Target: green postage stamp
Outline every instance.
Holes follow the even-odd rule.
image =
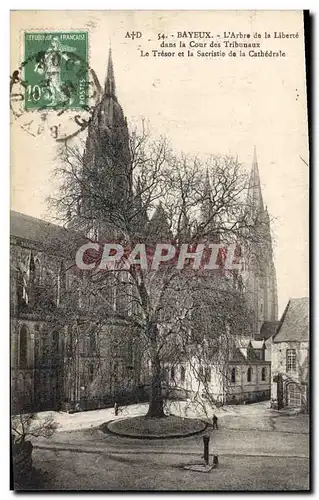
[[[26,110],[45,109],[83,109],[87,105],[88,95],[88,32],[48,32],[24,32],[24,58],[25,106]]]

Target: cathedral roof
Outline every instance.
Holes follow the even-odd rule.
[[[281,319],[277,332],[273,340],[274,342],[305,341],[309,341],[309,297],[304,297],[302,298],[296,298],[290,299]]]
[[[31,240],[35,242],[42,242],[47,234],[56,235],[60,237],[66,234],[67,229],[63,227],[19,212],[11,211],[10,214],[10,231],[11,235],[23,239]]]
[[[36,245],[38,244],[57,249],[61,252],[65,254],[70,250],[71,243],[75,242],[75,247],[84,241],[83,236],[58,225],[15,211],[10,211],[10,236],[31,242]]]

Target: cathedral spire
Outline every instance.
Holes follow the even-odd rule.
[[[248,200],[249,204],[252,209],[259,209],[263,210],[263,201],[261,187],[260,178],[257,159],[256,146],[254,146],[254,150],[253,157],[252,167],[249,184],[248,193]]]
[[[112,57],[112,52],[110,47],[109,52],[107,74],[105,82],[105,86],[104,93],[109,96],[115,97],[115,84],[114,71]]]

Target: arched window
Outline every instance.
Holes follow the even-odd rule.
[[[231,382],[234,383],[236,382],[236,368],[234,368],[236,367],[232,368],[231,373]]]
[[[20,368],[26,368],[27,366],[27,342],[28,332],[27,327],[23,326],[20,331],[19,340],[19,364]]]
[[[26,276],[25,272],[21,269],[19,268],[17,272],[17,295],[18,305],[20,306],[24,306],[28,304],[29,297],[28,296],[28,288]],[[22,267],[21,263],[20,266]]]
[[[186,374],[185,367],[183,366],[181,366],[181,371],[180,369],[181,376],[180,374],[181,378],[181,382],[184,382],[185,380],[185,372]]]
[[[261,375],[262,381],[265,381],[266,379],[266,369],[264,366],[262,369],[262,373]]]
[[[170,372],[170,378],[173,379],[175,378],[175,369],[172,365]]]
[[[251,382],[251,377],[252,371],[250,367],[249,367],[247,371],[247,382]]]

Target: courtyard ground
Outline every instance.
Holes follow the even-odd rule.
[[[270,410],[267,403],[258,403],[253,405],[226,407],[215,412],[219,419],[219,431],[210,430],[210,453],[219,455],[219,467],[206,474],[182,469],[185,464],[202,463],[203,444],[202,435],[185,438],[150,441],[125,438],[103,433],[98,426],[107,421],[129,416],[145,414],[146,405],[135,405],[125,408],[116,418],[112,409],[72,414],[56,414],[60,426],[58,431],[50,440],[34,439],[34,466],[40,471],[33,488],[51,490],[154,490],[208,490],[212,491],[251,490],[309,490],[309,440],[307,415],[289,415]],[[173,403],[171,411],[184,417],[187,403],[179,404]],[[199,409],[187,408],[188,417],[199,417]]]

